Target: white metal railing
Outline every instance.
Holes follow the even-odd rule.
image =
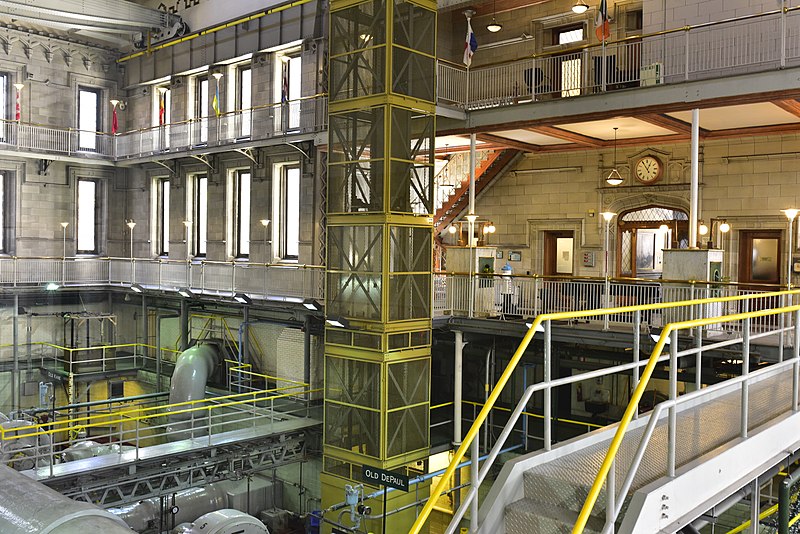
[[[470,68],[468,74],[463,66],[440,62],[438,68],[438,102],[470,109],[511,105],[524,101],[576,96],[620,89],[726,76],[757,70],[772,70],[800,64],[800,10],[792,7],[785,12],[776,11],[717,22],[684,27],[616,42],[561,52],[544,54],[496,65]]]
[[[632,309],[623,311],[635,318],[632,344],[632,363],[617,364],[567,377],[553,378],[551,351],[552,321],[561,317],[544,316],[529,328],[540,328],[544,342],[544,378],[526,389],[488,455],[472,479],[470,490],[445,531],[449,534],[457,531],[462,518],[471,509],[471,530],[477,531],[479,527],[477,513],[478,489],[489,474],[506,442],[513,433],[534,393],[542,392],[545,415],[542,442],[544,450],[550,451],[555,443],[552,430],[551,404],[558,387],[570,388],[575,384],[608,376],[633,375],[632,388],[638,392],[645,389],[656,363],[669,363],[669,383],[670,399],[645,416],[649,418],[644,435],[630,465],[625,467],[626,477],[620,486],[615,486],[612,475],[607,479],[609,514],[604,533],[612,532],[648,443],[662,412],[670,411],[667,451],[663,464],[663,476],[675,476],[677,441],[685,438],[675,431],[677,407],[683,403],[742,387],[741,414],[747,414],[751,408],[746,390],[750,384],[780,373],[792,382],[792,395],[785,411],[797,412],[800,393],[800,344],[791,341],[800,334],[800,328],[783,326],[790,323],[800,324],[800,305],[766,310],[768,302],[783,302],[791,300],[787,294],[767,294],[767,299],[743,295],[735,303],[743,310],[763,309],[762,312],[723,316],[711,314],[695,321],[673,322],[663,332],[649,358],[641,358],[645,349],[641,345],[641,324],[644,310]],[[742,345],[741,375],[703,389],[701,379],[704,352],[733,346]],[[787,346],[794,348],[791,359],[760,371],[750,372],[750,342],[768,337],[780,338],[781,355]],[[678,397],[678,361],[681,357],[688,361],[685,367],[694,367],[694,392]],[[703,330],[735,323],[739,324],[738,333],[718,341],[702,336]],[[472,448],[477,450],[478,430],[485,415],[482,410],[480,421],[476,420],[459,452],[471,443]],[[683,349],[678,348],[678,330],[685,330],[687,334],[698,331],[694,345]],[[775,318],[768,330],[755,328],[753,313]],[[634,394],[621,426],[627,426],[641,397],[640,392],[637,398]],[[730,439],[747,435],[748,419],[743,415],[740,428],[736,427]],[[690,312],[697,304],[690,302],[675,303],[677,309]],[[535,334],[529,333],[513,359],[528,345]],[[586,312],[585,317],[602,314],[602,309]],[[511,362],[503,375],[509,375],[513,369]],[[431,498],[438,496],[441,487],[437,487]],[[663,347],[668,347],[669,354],[662,354]],[[527,448],[527,433],[523,437]],[[700,304],[714,304],[702,300]]]
[[[531,318],[543,313],[594,310],[605,306],[605,280],[601,278],[563,278],[536,276],[473,275],[436,273],[434,277],[434,315],[453,315],[468,316],[470,312],[470,294],[475,294],[471,313],[476,317],[510,317]],[[766,293],[777,288],[764,286],[763,291],[739,287],[734,284],[624,279],[609,282],[608,307],[630,306]],[[642,320],[650,326],[660,327],[670,322],[683,321],[711,314],[719,315],[741,311],[738,303],[705,304],[703,309],[687,308],[667,308],[663,310],[647,310]],[[632,313],[617,313],[608,316],[610,323],[633,324]],[[775,308],[781,304],[780,297],[765,297],[757,303],[764,308]],[[709,330],[736,331],[738,325],[709,326]]]
[[[208,146],[235,145],[242,142],[262,140],[289,135],[314,133],[327,130],[327,97],[322,94],[283,103],[273,104],[225,113],[219,116],[205,117],[113,135],[109,133],[83,131],[71,128],[55,127],[10,120],[0,120],[0,148],[77,156],[109,158],[114,160],[129,159]]]
[[[67,286],[124,285],[138,284],[146,288],[172,290],[186,287],[197,293],[230,296],[236,293],[245,293],[252,297],[270,299],[302,299],[306,298],[323,299],[324,268],[319,266],[288,264],[254,264],[241,262],[183,261],[161,259],[85,258],[36,258],[2,257],[0,261],[0,285],[19,287],[51,283]]]

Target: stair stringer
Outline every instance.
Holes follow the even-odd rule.
[[[705,512],[785,459],[800,447],[797,430],[800,426],[800,412],[783,415],[758,428],[746,439],[737,439],[681,467],[673,479],[663,478],[650,483],[633,494],[619,530],[619,534],[633,534],[674,533],[693,521]]]

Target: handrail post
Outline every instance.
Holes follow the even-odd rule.
[[[551,417],[552,401],[552,391],[549,385],[551,378],[552,355],[551,338],[551,321],[547,319],[544,323],[544,381],[547,385],[544,390],[544,418],[543,422],[544,426],[544,450],[549,451],[552,447],[552,421]]]
[[[695,347],[697,350],[695,357],[696,374],[695,381],[695,389],[700,390],[702,386],[701,370],[702,366],[702,351],[703,341],[702,337],[703,327],[698,325],[695,330]],[[704,305],[698,305],[702,307]]]
[[[476,489],[474,496],[470,504],[470,533],[474,534],[478,532],[478,526],[479,498],[477,489],[479,485],[479,442],[480,440],[479,433],[477,433],[472,443],[471,449],[472,463],[470,472],[471,476],[471,481],[472,487]]]
[[[611,463],[606,482],[606,500],[607,504],[606,511],[606,529],[603,531],[613,534],[615,530],[615,525],[616,515],[615,511],[616,507],[616,491],[615,468],[616,460],[614,459]]]
[[[533,315],[534,317],[541,313],[540,301],[539,297],[541,294],[542,287],[541,280],[537,275],[534,279],[534,291],[533,300],[534,306]]]
[[[742,375],[749,375],[750,351],[750,317],[744,319],[743,324],[743,338],[742,361]],[[747,439],[748,431],[748,415],[749,393],[749,385],[748,381],[742,381],[741,404],[741,427],[740,436]]]
[[[676,462],[677,414],[677,407],[674,402],[669,409],[668,442],[667,476],[671,478],[675,478]],[[677,399],[677,377],[678,359],[677,355],[678,349],[678,334],[677,330],[673,330],[670,334],[670,353],[669,376],[669,397],[671,401]]]
[[[641,310],[638,309],[634,311],[634,321],[633,332],[634,336],[633,341],[633,362],[638,364],[640,360],[641,344],[640,340],[641,328]],[[632,371],[632,385],[631,389],[635,390],[639,382],[640,372],[640,368],[637,364]],[[634,420],[638,418],[638,410],[636,410],[633,416]]]
[[[793,370],[792,409],[793,413],[798,411],[798,392],[800,384],[800,310],[795,311],[795,312],[794,330],[793,363]]]

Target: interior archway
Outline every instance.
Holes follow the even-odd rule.
[[[617,228],[618,233],[617,262],[619,276],[645,278],[660,278],[663,271],[663,250],[670,248],[688,248],[688,214],[680,209],[656,205],[649,205],[624,212],[619,216]]]

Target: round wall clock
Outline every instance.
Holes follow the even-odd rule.
[[[641,183],[648,184],[654,183],[660,179],[663,171],[662,162],[655,156],[648,155],[639,159],[634,168],[635,176]]]

